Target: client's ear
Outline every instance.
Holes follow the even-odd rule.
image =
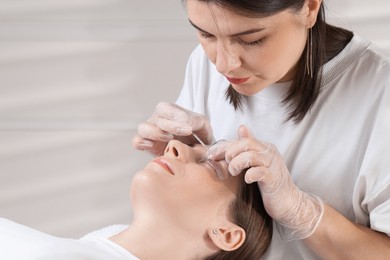
[[[245,230],[242,228],[234,224],[230,223],[231,224],[227,227],[220,227],[217,229],[208,229],[207,232],[210,238],[215,245],[219,248],[225,251],[232,251],[237,249],[244,243],[246,236]]]

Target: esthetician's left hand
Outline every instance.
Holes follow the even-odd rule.
[[[293,182],[288,169],[282,157],[274,145],[257,140],[250,132],[246,126],[240,126],[238,132],[239,140],[221,142],[209,148],[208,154],[216,160],[225,158],[229,165],[228,169],[231,174],[235,176],[241,173],[245,174],[245,181],[248,183],[258,182],[265,208],[269,215],[277,222],[283,226],[281,233],[285,240],[302,239],[308,237],[314,232],[322,217],[324,205],[320,198],[308,194],[300,190]]]

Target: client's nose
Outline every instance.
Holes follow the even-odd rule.
[[[183,162],[188,160],[189,147],[181,142],[177,140],[171,140],[167,145],[165,151],[164,150],[164,155],[171,156],[175,157]]]

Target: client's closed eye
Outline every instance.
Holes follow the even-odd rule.
[[[213,170],[216,175],[218,179],[223,180],[227,178],[227,164],[223,161],[218,161],[220,162],[209,160],[206,161],[206,162],[211,169]],[[226,164],[225,167],[221,164]]]

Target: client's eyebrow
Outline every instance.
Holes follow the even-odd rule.
[[[230,37],[235,37],[244,35],[251,34],[264,30],[264,28],[253,28],[255,29],[251,29],[244,31],[235,33],[231,35],[228,36]],[[189,19],[190,24],[195,28],[200,31],[206,34],[208,34],[212,35],[212,34],[204,30],[195,24]]]

